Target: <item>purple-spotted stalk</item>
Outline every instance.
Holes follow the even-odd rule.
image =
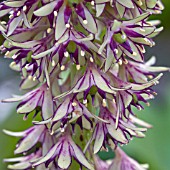
[[[20,154],[20,156],[15,158],[5,159],[5,162],[10,162],[9,169],[26,170],[34,169],[39,170],[47,169],[52,170],[68,169],[73,170],[85,169],[94,170],[144,170],[148,169],[148,165],[141,165],[131,158],[126,155],[121,149],[121,145],[128,144],[135,137],[141,138],[145,136],[144,132],[152,126],[136,117],[133,108],[144,109],[143,103],[149,105],[148,99],[153,99],[156,93],[151,87],[159,83],[162,73],[156,76],[156,73],[170,70],[166,67],[158,67],[152,66],[155,62],[155,57],[151,57],[150,61],[145,61],[144,55],[145,51],[145,46],[153,47],[156,43],[151,39],[161,32],[163,28],[158,26],[160,22],[147,19],[153,14],[159,14],[164,8],[160,0],[65,0],[8,0],[0,3],[0,30],[5,39],[4,43],[1,46],[1,51],[5,54],[5,58],[9,58],[13,60],[10,66],[13,70],[20,72],[21,80],[20,88],[26,92],[23,96],[13,96],[12,98],[3,100],[3,102],[20,102],[17,107],[17,113],[24,114],[24,120],[33,115],[33,126],[22,132],[13,132],[6,130],[3,131],[9,135],[21,138],[16,147],[15,154]],[[110,147],[115,153],[115,157],[113,160],[103,161],[96,155],[102,150],[108,150]]]

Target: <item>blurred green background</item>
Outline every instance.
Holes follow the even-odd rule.
[[[170,170],[170,89],[170,73],[166,73],[158,85],[154,88],[158,93],[158,95],[154,101],[151,101],[151,107],[145,107],[145,111],[140,111],[139,117],[145,120],[153,125],[153,128],[149,130],[146,134],[146,138],[142,139],[135,139],[127,146],[123,147],[129,155],[133,157],[142,163],[149,163],[150,167],[149,170]],[[15,109],[16,104],[4,104],[0,103],[0,166],[0,170],[6,170],[6,165],[2,162],[3,158],[13,157],[13,151],[15,147],[16,143],[18,139],[4,135],[2,132],[2,129],[6,129],[14,131],[20,131],[25,129],[31,125],[31,120],[23,121],[21,115],[16,114]],[[162,15],[157,15],[154,19],[160,19],[164,27],[164,31],[155,39],[156,43],[156,46],[152,48],[148,48],[147,53],[147,59],[153,55],[157,57],[157,65],[170,66],[170,0],[163,0],[164,6],[165,4],[165,9]],[[0,99],[10,97],[11,93],[16,94],[22,93],[18,90],[19,80],[19,75],[8,68],[10,61],[1,57],[0,60]],[[102,153],[102,157],[106,159],[111,157],[113,155],[109,153],[106,154]]]

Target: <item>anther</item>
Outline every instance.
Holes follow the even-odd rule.
[[[87,20],[83,20],[83,24],[87,25],[88,23],[88,21]]]
[[[80,54],[81,52],[81,56],[85,56],[85,51],[81,50]]]
[[[76,102],[72,102],[72,106],[75,106],[73,107],[77,106],[77,103]]]
[[[91,56],[90,58],[90,62],[92,62],[93,64],[94,60]]]
[[[60,67],[61,71],[65,70],[65,66],[63,65]]]
[[[64,56],[67,57],[69,57],[69,53],[66,51],[65,53],[64,51]]]
[[[55,17],[58,15],[57,11],[55,11],[53,12]]]
[[[51,33],[52,29],[50,28],[48,28],[47,31],[48,34]]]
[[[66,28],[70,28],[70,24],[68,23],[64,26],[66,26]]]
[[[23,9],[24,13],[27,9],[27,6],[24,6]]]
[[[76,69],[79,70],[80,70],[81,66],[80,65],[76,65]]]

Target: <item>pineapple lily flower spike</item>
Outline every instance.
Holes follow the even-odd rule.
[[[126,145],[135,137],[141,138],[145,136],[145,131],[152,126],[136,117],[133,108],[135,107],[139,110],[145,109],[143,104],[149,105],[148,100],[153,99],[156,93],[151,87],[157,84],[162,76],[164,71],[169,71],[169,67],[161,67],[153,66],[157,58],[153,57],[146,63],[144,55],[145,51],[145,46],[154,46],[153,37],[157,36],[164,28],[158,26],[160,21],[151,21],[147,18],[154,14],[160,14],[164,8],[160,0],[65,0],[7,0],[0,3],[0,32],[4,37],[4,41],[0,48],[1,52],[8,58],[13,61],[10,65],[11,69],[20,72],[21,78],[20,88],[28,92],[21,96],[14,95],[12,98],[2,100],[5,102],[19,102],[17,109],[17,113],[24,115],[24,120],[33,114],[33,126],[26,130],[21,132],[13,132],[6,130],[3,131],[8,135],[21,138],[18,143],[14,152],[18,157],[5,159],[4,161],[9,163],[8,168],[15,170],[29,170],[33,169],[40,170],[59,170],[64,169],[77,170],[81,169],[98,170],[144,170],[148,169],[148,165],[141,165],[133,159],[127,156],[120,147]],[[96,154],[102,150],[108,150],[109,147],[115,152],[115,156],[113,160],[103,161]]]

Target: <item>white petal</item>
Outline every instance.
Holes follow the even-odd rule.
[[[8,165],[8,168],[14,170],[21,170],[29,168],[31,165],[29,162],[20,162],[22,163],[18,163],[13,165]]]
[[[34,12],[35,15],[38,16],[46,16],[52,13],[54,9],[56,6],[56,1],[52,1],[54,2],[48,3],[48,4],[43,6]]]
[[[44,130],[45,126],[39,126],[39,128],[36,128],[25,137],[21,142],[18,147],[15,151],[15,154],[21,153],[27,151],[33,147],[38,141],[41,135],[41,134]]]
[[[43,156],[40,160],[33,164],[33,166],[36,166],[41,164],[47,161],[56,153],[57,154],[61,147],[61,143],[57,143],[57,144],[53,146],[45,156]]]
[[[60,105],[55,113],[55,115],[53,119],[51,120],[53,121],[57,121],[61,119],[67,114],[69,107],[70,102],[70,98],[66,98],[68,99],[65,99],[63,103]]]
[[[58,166],[62,169],[66,169],[70,166],[71,162],[71,158],[69,146],[67,141],[66,140],[63,144],[62,149],[61,147],[60,153],[58,158],[58,162],[57,160],[58,163]]]
[[[102,13],[105,7],[105,4],[96,4],[96,17],[99,17]]]
[[[42,105],[42,115],[44,120],[48,119],[49,118],[53,115],[53,103],[52,96],[50,88],[48,91],[47,89],[44,93],[44,97]]]
[[[118,2],[123,6],[124,6],[128,8],[134,8],[134,6],[131,0],[126,1],[128,0],[117,0],[117,2]]]
[[[20,113],[26,113],[30,112],[34,110],[38,104],[39,101],[42,94],[43,93],[38,92],[40,93],[37,93],[33,98],[32,96],[30,100],[29,100],[23,105],[17,109],[17,112]]]
[[[74,155],[79,162],[90,170],[94,170],[94,169],[90,163],[88,162],[83,153],[76,145],[73,141],[70,141],[71,145],[73,149]]]
[[[97,26],[94,18],[88,10],[83,4],[81,4],[84,10],[86,19],[87,20],[87,24],[85,24],[84,25],[83,20],[79,15],[78,17],[80,21],[84,28],[88,30],[90,32],[95,34],[96,32],[97,34]]]
[[[114,129],[116,128],[112,125],[108,124],[106,124],[106,126],[110,135],[116,140],[125,144],[128,143],[127,139],[126,139],[124,134],[123,133],[120,128]]]
[[[25,136],[26,132],[26,131],[19,132],[15,132],[9,131],[4,129],[3,132],[8,135],[18,137]]]
[[[56,22],[55,35],[55,39],[58,40],[60,39],[67,29],[66,25],[64,21],[64,4],[60,9],[58,13],[57,19]]]
[[[18,16],[20,17],[15,17],[9,25],[8,29],[7,36],[10,36],[15,30],[18,26],[22,19],[22,15]]]
[[[103,128],[102,124],[99,123],[99,124],[94,133],[95,133],[94,139],[95,137],[94,150],[94,155],[95,153],[96,155],[97,151],[98,153],[101,148],[103,144],[104,139],[104,135]]]

